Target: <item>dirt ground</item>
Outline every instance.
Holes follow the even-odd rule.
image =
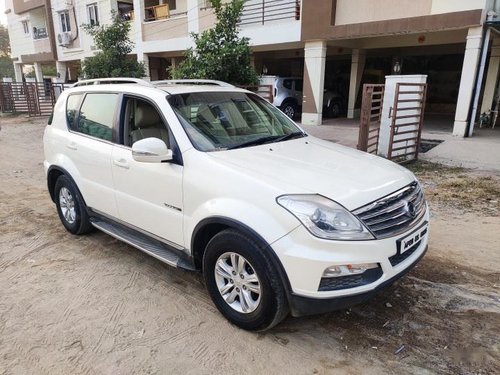
[[[297,319],[289,318],[267,333],[249,333],[232,326],[218,312],[210,300],[199,275],[172,268],[103,233],[75,237],[65,231],[48,196],[42,165],[43,158],[42,137],[45,119],[32,120],[25,117],[2,117],[0,136],[0,374],[215,374],[500,374],[500,208],[500,177],[473,172],[421,164],[412,167],[421,178],[432,209],[430,249],[421,263],[403,279],[365,304],[334,313]]]

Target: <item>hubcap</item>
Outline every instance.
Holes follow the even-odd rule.
[[[69,224],[73,224],[76,220],[76,215],[75,204],[74,199],[71,193],[66,187],[61,187],[59,194],[59,199],[60,207],[62,214],[65,219]]]
[[[284,109],[284,112],[288,117],[293,118],[293,117],[295,113],[294,108],[290,106],[286,106]]]
[[[256,310],[260,303],[261,295],[260,281],[252,265],[241,255],[233,252],[228,252],[221,255],[218,259],[215,265],[215,279],[219,292],[227,304],[235,310],[241,313],[250,313]]]

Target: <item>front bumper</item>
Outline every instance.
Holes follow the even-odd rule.
[[[289,289],[288,294],[291,312],[293,316],[298,316],[325,312],[343,308],[355,304],[363,302],[382,289],[388,286],[407,272],[419,261],[427,250],[429,233],[428,228],[429,214],[427,209],[425,214],[415,226],[404,233],[395,237],[377,240],[361,241],[338,241],[324,240],[314,237],[302,226],[297,228],[286,236],[271,245],[280,260],[289,281]],[[325,269],[334,265],[359,264],[376,262],[379,266],[379,272],[375,277],[357,284],[346,287],[323,288],[322,277]],[[416,231],[421,232],[423,227],[428,229],[413,247],[401,255],[398,249],[398,242],[410,236]]]
[[[369,291],[358,294],[344,296],[324,299],[300,296],[292,293],[289,297],[289,304],[291,315],[297,317],[309,315],[320,314],[347,308],[351,306],[365,302],[370,299],[376,294],[393,284],[397,280],[402,277],[412,269],[420,260],[424,255],[427,250],[427,245],[417,259],[405,269],[388,280],[384,281],[373,289]]]

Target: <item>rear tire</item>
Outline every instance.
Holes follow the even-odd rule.
[[[208,291],[214,303],[220,312],[232,323],[243,329],[253,331],[270,329],[284,319],[288,313],[288,306],[284,288],[278,273],[265,249],[261,249],[254,240],[242,233],[232,229],[227,229],[215,235],[209,242],[206,248],[203,259],[203,273]]]
[[[331,102],[327,109],[327,116],[331,118],[334,118],[339,117],[341,109],[340,108],[340,104],[336,102]]]
[[[58,214],[61,221],[65,228],[72,234],[79,235],[90,232],[93,228],[89,220],[89,218],[85,204],[77,188],[70,178],[64,175],[61,175],[56,182],[54,190],[54,195]]]

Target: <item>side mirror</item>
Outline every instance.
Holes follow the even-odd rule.
[[[134,160],[140,162],[155,163],[159,163],[172,160],[173,156],[172,151],[168,149],[164,141],[160,139],[151,137],[140,140],[136,142],[132,145],[132,156]]]

